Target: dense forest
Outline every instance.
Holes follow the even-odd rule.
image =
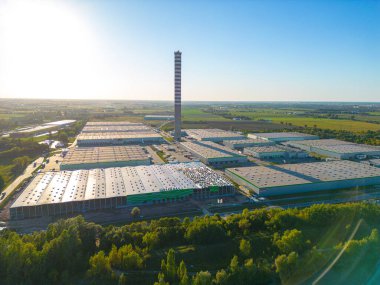
[[[366,284],[376,270],[380,242],[378,232],[380,213],[380,206],[363,203],[334,205],[317,205],[302,209],[260,209],[252,211],[245,210],[241,213],[222,218],[218,215],[179,219],[175,217],[149,221],[137,221],[131,224],[106,227],[87,222],[80,216],[50,224],[47,230],[22,235],[10,230],[0,232],[0,284],[179,284],[186,285],[230,284],[307,284],[316,279],[341,252],[343,253],[328,273],[322,276],[323,283],[346,284]]]

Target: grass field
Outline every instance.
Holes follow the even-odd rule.
[[[367,120],[380,121],[380,117],[374,116],[355,116],[356,120],[350,120],[346,114],[347,119],[338,119],[320,118],[308,117],[306,111],[302,110],[264,109],[259,109],[257,110],[246,111],[238,110],[232,110],[230,113],[235,116],[246,116],[254,120],[270,120],[274,123],[290,123],[295,126],[307,126],[311,127],[315,125],[319,128],[323,129],[344,130],[355,132],[367,131],[368,130],[376,131],[380,130],[380,124],[365,122]]]
[[[380,130],[380,125],[378,124],[363,122],[359,121],[345,120],[325,119],[321,118],[314,118],[292,117],[276,117],[278,118],[273,118],[272,122],[278,122],[291,123],[296,126],[303,126],[307,125],[311,127],[315,125],[319,128],[323,129],[344,130],[355,132],[360,132],[369,130],[376,131]]]
[[[199,107],[183,107],[182,109],[182,113],[183,121],[232,121],[232,120],[225,118],[221,116],[205,112]]]

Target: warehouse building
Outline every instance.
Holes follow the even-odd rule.
[[[29,128],[26,128],[10,133],[10,136],[15,138],[28,137],[36,136],[54,131],[56,131],[64,128],[76,122],[76,120],[59,120],[61,121],[56,121],[47,123],[37,126]]]
[[[152,203],[166,203],[184,200],[189,198],[204,199],[234,195],[235,191],[232,183],[200,162],[130,167],[99,169],[39,173],[10,208],[10,215],[12,219],[28,218],[33,217],[56,215],[64,215],[79,212],[125,207],[132,205],[140,205]]]
[[[144,120],[158,120],[169,121],[174,120],[174,116],[172,115],[146,115],[145,117],[144,115]]]
[[[245,186],[263,196],[287,195],[290,194],[303,193],[315,191],[339,189],[380,184],[380,169],[372,166],[350,161],[330,161],[328,162],[304,163],[273,166],[262,166],[231,168],[226,170],[226,174],[237,183]]]
[[[262,159],[276,159],[280,158],[289,159],[296,159],[305,158],[309,157],[308,153],[306,151],[292,147],[287,146],[275,145],[276,146],[273,145],[269,146],[265,146],[249,147],[244,149],[244,154],[250,155],[257,158]]]
[[[319,137],[315,135],[306,134],[297,132],[275,132],[271,133],[258,133],[248,134],[248,138],[252,138],[255,139],[259,138],[268,140],[279,143],[282,142],[289,141],[310,140],[314,140],[319,139]]]
[[[339,159],[363,159],[369,157],[380,156],[380,147],[376,146],[372,146],[363,144],[359,144],[333,139],[322,139],[320,140],[312,140],[292,142],[286,143],[289,145],[325,156],[332,157]]]
[[[91,121],[86,123],[86,126],[101,126],[105,127],[116,126],[134,126],[139,125],[143,126],[145,125],[141,123],[137,123],[126,121],[109,121],[93,122]]]
[[[140,146],[134,145],[132,146],[119,146],[97,147],[79,147],[70,149],[60,166],[60,170],[65,170],[88,169],[97,168],[120,167],[126,166],[151,165],[151,159],[146,150]]]
[[[203,142],[184,142],[180,143],[181,147],[190,152],[202,162],[211,166],[218,168],[227,167],[237,165],[241,165],[247,163],[248,161],[246,156],[239,153],[224,146],[216,144],[217,143],[207,141]]]
[[[82,129],[82,133],[102,133],[123,132],[152,132],[152,128],[142,124],[132,124],[134,125],[122,126],[86,126]]]
[[[228,140],[246,139],[247,138],[243,135],[235,132],[227,131],[219,129],[186,129],[185,131],[187,135],[199,141],[203,141],[222,142]]]
[[[100,133],[83,133],[79,134],[77,138],[77,142],[78,146],[100,146],[121,145],[140,144],[144,145],[155,144],[159,144],[165,142],[163,138],[157,133],[153,131],[149,132],[134,132],[122,132]]]
[[[232,149],[236,149],[240,150],[247,147],[262,146],[266,146],[275,145],[275,142],[273,142],[268,140],[257,138],[259,139],[249,139],[231,140],[227,140],[223,141],[223,144],[228,147]]]

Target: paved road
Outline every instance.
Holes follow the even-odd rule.
[[[11,183],[3,192],[6,193],[2,200],[0,200],[0,202],[8,197],[24,179],[29,178],[32,174],[35,169],[39,166],[40,166],[44,159],[45,158],[41,157],[37,159],[29,165],[27,167],[24,172]],[[34,163],[36,163],[36,167],[34,167]]]
[[[164,164],[164,162],[150,146],[147,146],[146,149],[151,157],[152,157],[152,163],[155,164]]]
[[[59,154],[62,152],[58,152],[60,153],[55,154],[50,157],[49,158],[49,163],[46,163],[45,168],[41,170],[41,172],[58,171],[60,170],[60,164],[62,163],[63,159],[63,157]],[[57,162],[58,160],[58,164]]]

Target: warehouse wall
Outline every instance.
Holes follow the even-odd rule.
[[[120,167],[131,166],[150,165],[151,163],[150,158],[148,158],[144,160],[122,161],[105,162],[93,163],[73,164],[66,164],[62,163],[60,166],[60,170],[69,170],[88,169],[101,168]]]
[[[371,185],[380,184],[380,177],[364,178],[338,181],[326,182],[311,183],[295,185],[284,186],[265,188],[260,188],[243,179],[245,177],[240,177],[236,175],[228,170],[226,170],[227,176],[237,183],[243,185],[261,195],[262,196],[267,196],[286,195],[291,194],[304,193],[316,191],[331,190],[339,189],[350,188],[358,186],[366,186]]]

